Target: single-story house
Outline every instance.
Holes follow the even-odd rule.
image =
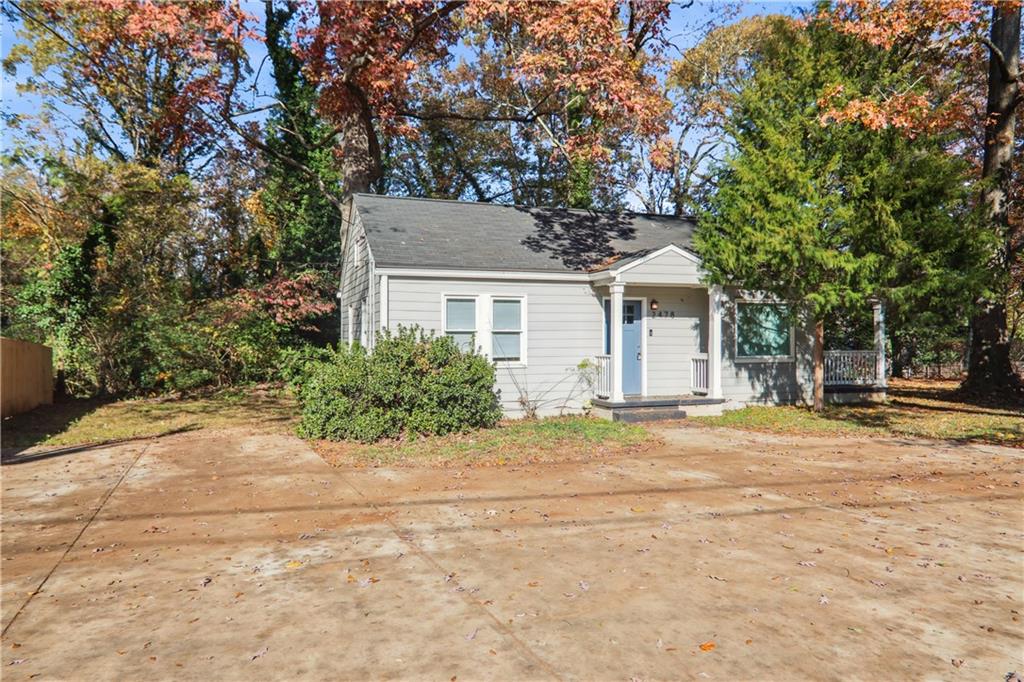
[[[752,404],[790,404],[810,401],[813,381],[811,329],[792,326],[784,305],[754,294],[707,284],[693,242],[695,222],[686,217],[544,208],[359,194],[352,197],[344,223],[340,303],[342,340],[372,349],[381,330],[414,325],[478,349],[495,363],[501,403],[508,415],[564,413],[589,408],[612,418],[668,417],[694,411]],[[876,350],[829,352],[826,363],[826,383],[833,397],[884,396],[881,308],[876,309]]]

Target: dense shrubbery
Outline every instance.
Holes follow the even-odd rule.
[[[448,337],[428,337],[417,328],[405,328],[394,334],[384,334],[377,342],[372,356],[359,346],[341,347],[329,361],[305,360],[305,374],[296,382],[303,415],[298,431],[302,437],[338,440],[351,439],[367,442],[407,434],[443,434],[493,426],[502,415],[494,389],[495,370],[488,360],[479,354],[460,351]]]

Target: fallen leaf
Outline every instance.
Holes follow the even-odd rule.
[[[711,641],[707,641],[699,645],[700,650],[707,652],[714,650],[716,646],[715,642]]]
[[[302,566],[302,561],[292,560],[287,562],[285,566],[287,570],[293,570],[298,568]]]
[[[268,647],[264,647],[260,649],[260,650],[250,657],[250,661],[253,661],[264,656],[268,651]]]
[[[465,639],[468,641],[474,640],[480,628],[476,628],[478,629],[475,629],[470,633],[465,636]]]
[[[830,601],[825,595],[820,595],[818,602],[821,605],[827,605],[831,602]]]
[[[964,664],[964,659],[951,659],[951,663],[954,667],[959,668]]]
[[[530,587],[535,587],[539,586],[539,582],[537,581],[532,581],[527,584],[529,588]]]

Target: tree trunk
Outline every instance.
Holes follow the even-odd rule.
[[[815,412],[819,412],[823,411],[825,406],[824,395],[824,320],[816,320],[814,330],[813,357],[813,408]]]
[[[348,198],[351,194],[369,191],[372,183],[380,178],[383,172],[381,150],[369,104],[361,91],[353,87],[350,89],[359,105],[359,110],[351,114],[340,135],[343,153],[342,160],[342,167],[345,180],[343,195]]]
[[[1020,227],[1011,225],[1009,218],[1009,195],[1013,157],[1016,114],[1021,95],[1019,86],[1021,9],[1013,3],[993,3],[989,48],[990,53],[985,141],[982,175],[984,186],[981,199],[990,226],[999,234],[1001,246],[994,256],[992,266],[998,277],[997,292],[1008,293],[1010,271],[1020,240],[1015,233]],[[1005,392],[1007,388],[1020,387],[1020,378],[1015,376],[1010,360],[1010,340],[1007,327],[1006,298],[1004,294],[995,300],[980,300],[978,311],[971,320],[971,346],[969,354],[968,376],[963,385],[964,391],[989,394]]]

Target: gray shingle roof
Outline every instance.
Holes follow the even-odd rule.
[[[598,269],[614,257],[627,257],[673,244],[681,248],[691,248],[695,222],[689,218],[629,213],[616,213],[550,208],[530,208],[493,204],[355,194],[353,198],[378,267],[409,267],[556,272],[584,271]]]

